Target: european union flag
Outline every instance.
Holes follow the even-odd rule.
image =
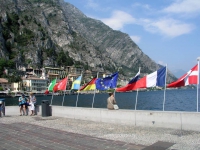
[[[116,88],[117,85],[118,73],[119,72],[115,73],[104,78],[98,78],[95,83],[96,85],[96,89],[101,90],[106,90],[112,88]]]

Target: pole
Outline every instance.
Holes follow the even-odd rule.
[[[138,88],[137,91],[136,96],[135,109],[135,127],[136,125],[136,110],[137,104],[138,92]]]
[[[92,107],[93,109],[95,95],[96,91],[96,90],[95,88],[93,98]],[[97,72],[97,78],[98,80],[98,76],[99,72]]]
[[[136,113],[137,105],[138,93],[138,88],[137,91],[136,96],[135,109],[135,127],[136,125]],[[140,76],[140,70],[141,68],[139,66],[139,71],[138,72]],[[136,75],[137,75],[137,74],[136,73]],[[137,82],[137,81],[136,80],[136,82]]]
[[[79,93],[78,91],[76,103],[76,108],[77,106],[78,101]]]
[[[116,88],[114,90],[114,98],[115,98]],[[116,100],[117,99],[115,99],[115,100]]]
[[[68,76],[65,78],[67,78],[66,85],[64,92],[64,94],[62,104],[63,107],[64,101],[64,100],[66,89],[68,82]]]
[[[52,105],[53,96],[54,94],[54,90],[52,88],[52,95],[51,104],[49,105]],[[57,76],[56,78],[56,83],[57,81]],[[54,84],[54,86],[55,86],[55,85]]]
[[[79,91],[77,95],[76,106],[77,108],[78,99],[80,91],[78,90]],[[82,78],[82,74],[81,72],[81,76],[80,85],[81,83]],[[79,89],[80,89],[80,88],[79,87]]]
[[[52,90],[52,94],[51,103],[50,105],[52,105],[52,103],[54,92]]]
[[[62,107],[63,106],[65,94],[66,89],[64,92],[64,94],[62,103]]]
[[[165,99],[166,95],[165,97],[166,93],[166,84],[167,72],[167,63],[166,65],[166,70],[165,81],[164,94],[163,106],[163,110],[164,112]]]
[[[138,94],[138,90],[137,88],[136,99],[135,105],[135,109],[136,111],[137,103]]]
[[[180,136],[182,136],[182,112],[180,112],[180,116],[181,126],[181,132]]]
[[[199,84],[199,73],[200,73],[199,69],[200,69],[199,65],[200,57],[197,58],[198,64],[198,70],[197,83],[197,113],[198,111],[198,98]]]

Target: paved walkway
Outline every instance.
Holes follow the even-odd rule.
[[[185,131],[180,132],[180,131],[162,129],[134,127],[130,126],[109,124],[107,123],[100,123],[96,122],[54,117],[28,116],[8,116],[0,118],[0,150],[29,150],[27,149],[36,150],[46,150],[44,149],[53,150],[120,150],[153,150],[192,149],[200,149],[200,133]],[[193,138],[193,143],[189,144],[184,140]]]

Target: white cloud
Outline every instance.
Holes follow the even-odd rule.
[[[91,8],[95,9],[99,7],[99,5],[92,0],[88,0],[86,6]]]
[[[136,36],[130,36],[133,41],[138,44],[140,42],[141,38],[142,37]]]
[[[177,0],[177,1],[168,7],[163,10],[164,12],[177,13],[196,13],[200,12],[200,0]]]
[[[117,30],[123,29],[124,25],[129,24],[131,24],[135,22],[135,18],[134,18],[129,14],[125,12],[121,11],[114,11],[113,13],[112,11],[112,16],[109,18],[105,18],[100,20],[103,22],[107,25],[111,27],[112,29]]]
[[[135,8],[140,8],[150,10],[150,6],[147,4],[134,3],[133,5],[132,3],[132,7]]]
[[[181,35],[190,33],[194,28],[194,25],[185,23],[182,22],[174,19],[168,18],[163,18],[165,19],[155,20],[156,21],[144,19],[141,21],[144,23],[142,23],[146,30],[153,33],[159,33],[166,36],[171,37],[176,37]]]
[[[127,24],[136,24],[141,25],[149,32],[153,33],[157,33],[163,35],[167,37],[171,37],[173,38],[181,35],[190,33],[195,27],[193,24],[186,23],[170,18],[164,18],[156,20],[146,19],[139,19],[137,20],[127,13],[122,11],[114,11],[113,13],[112,11],[112,16],[109,18],[105,18],[100,20],[110,27],[115,30],[123,30],[123,27]],[[131,38],[136,42],[138,42],[140,41],[140,37],[136,37],[132,36]]]
[[[159,34],[164,36],[173,38],[179,36],[190,33],[195,29],[195,25],[181,21],[181,20],[171,18],[164,16],[162,16],[158,18],[157,17],[153,19],[151,18],[142,18],[144,19],[137,18],[139,19],[133,18],[131,14],[127,13],[124,11],[117,10],[112,12],[112,14],[110,18],[104,18],[100,19],[101,21],[110,27],[115,30],[119,30],[123,31],[124,26],[130,24],[136,24],[144,27],[146,31],[153,33]],[[172,12],[176,10],[174,7],[176,6],[179,11],[179,12],[184,11],[184,5],[186,8],[186,4],[188,5],[187,9],[191,11],[193,10],[188,8],[192,7],[192,5],[199,4],[198,1],[200,2],[200,0],[194,0],[194,2],[193,3],[188,0],[179,0],[174,3],[168,7],[163,10],[165,11]],[[130,37],[136,42],[140,42],[140,37],[134,36]],[[143,5],[146,9],[147,10],[151,11],[150,6],[148,5]],[[142,5],[138,3],[136,3],[131,7],[135,6],[136,8],[137,6],[141,7]],[[199,6],[196,6],[195,9],[197,11]],[[92,2],[92,0],[89,1]],[[177,6],[180,5],[180,7]]]

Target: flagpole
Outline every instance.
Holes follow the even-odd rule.
[[[135,109],[135,127],[136,125],[136,110],[137,104],[138,92],[138,88],[137,91],[136,96]]]
[[[114,94],[113,94],[116,101],[115,95],[116,89],[116,88],[114,88]]]
[[[66,83],[67,81],[66,85],[63,98],[62,105],[63,107],[64,101],[64,100],[66,89],[68,82],[68,77],[67,75],[67,79]]]
[[[51,103],[50,105],[52,105],[52,103],[54,92],[52,90],[52,94]]]
[[[138,93],[138,89],[137,87],[136,99],[135,105],[135,109],[136,111],[137,103]],[[139,68],[139,75],[140,73],[140,66]]]
[[[64,94],[62,103],[62,107],[63,106],[65,94],[66,89],[64,92]]]
[[[93,98],[92,107],[93,109],[95,95],[96,91],[96,88],[95,87]],[[97,72],[97,78],[98,80],[98,76],[99,72]]]
[[[49,105],[52,105],[53,96],[54,94],[54,90],[52,90],[52,95],[51,104]],[[56,78],[56,83],[57,81],[57,76]]]
[[[198,64],[198,70],[197,83],[197,113],[198,111],[198,93],[199,89],[198,91],[199,87],[199,73],[200,73],[199,69],[200,69],[199,65],[200,57],[197,58]]]
[[[80,90],[77,95],[76,106],[77,108],[78,99]]]
[[[138,94],[138,90],[137,88],[136,99],[135,105],[135,109],[136,111],[137,103]]]
[[[163,112],[164,110],[165,101],[166,93],[166,84],[167,72],[167,63],[166,65],[166,70],[165,81],[164,94],[163,107]]]
[[[135,127],[136,125],[136,113],[137,105],[138,93],[138,87],[137,90],[136,96],[135,109]],[[139,68],[139,75],[140,73],[140,66]],[[136,80],[136,82],[137,82],[137,81]]]
[[[78,99],[80,90],[77,95],[76,106],[77,108]],[[81,73],[81,78],[80,83],[81,85],[82,75],[82,71]],[[80,88],[79,87],[79,89],[80,89]]]

